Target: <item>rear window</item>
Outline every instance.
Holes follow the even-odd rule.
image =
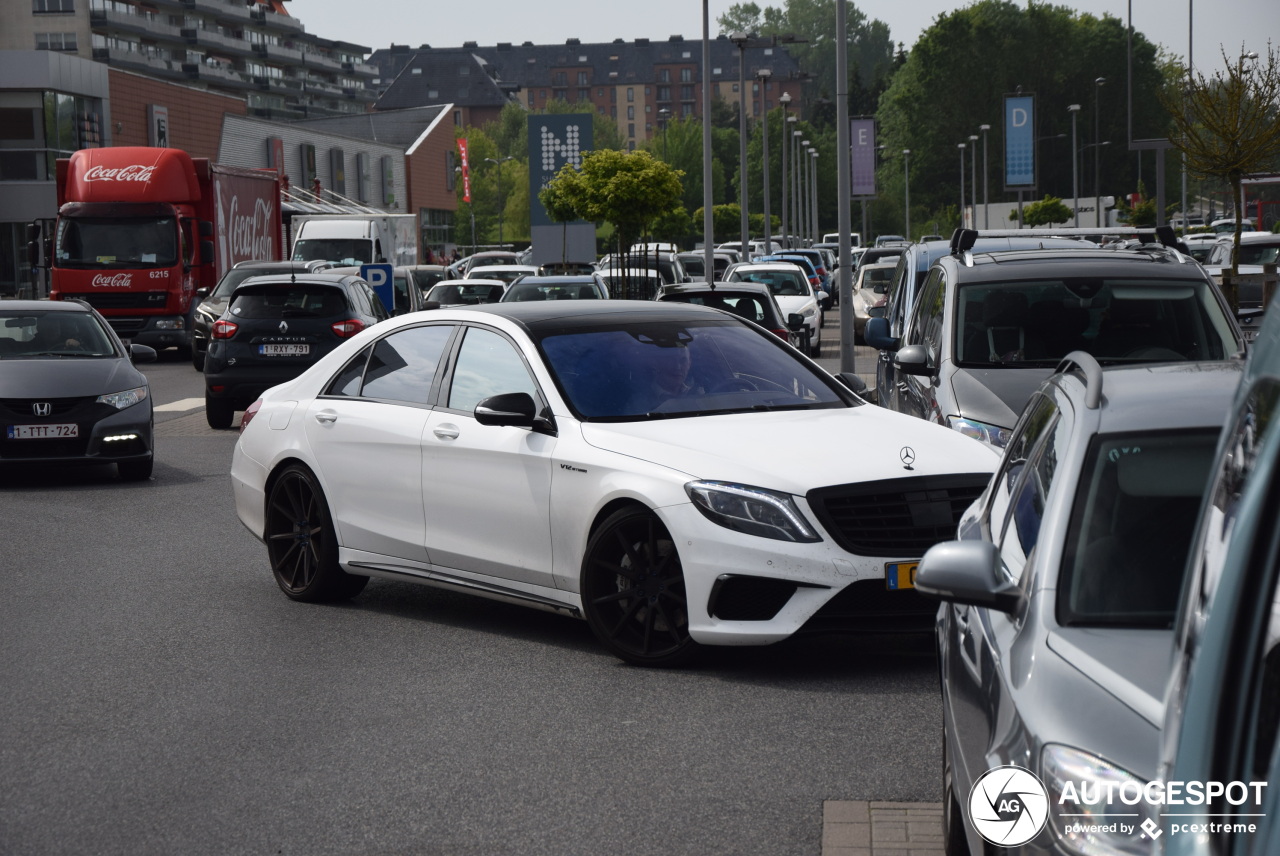
[[[670,302],[678,302],[705,306],[725,310],[757,323],[772,321],[760,297],[753,295],[727,295],[707,293],[692,293],[665,296],[661,299]]]
[[[339,288],[321,285],[300,285],[253,285],[238,290],[234,296],[229,310],[231,315],[246,320],[322,317],[348,314],[348,303],[345,295]]]

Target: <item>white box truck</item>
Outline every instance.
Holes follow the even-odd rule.
[[[295,261],[328,260],[341,265],[358,265],[372,263],[388,263],[399,266],[418,264],[418,233],[417,216],[409,214],[343,214],[295,215],[291,222],[293,241],[291,258]]]

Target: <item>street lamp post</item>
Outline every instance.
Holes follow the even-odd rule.
[[[971,208],[971,224],[972,228],[977,229],[977,197],[976,168],[977,146],[978,135],[969,135],[971,172],[970,195],[972,201]]]
[[[991,128],[991,124],[981,124],[978,129],[982,132],[984,163],[984,167],[983,171],[984,181],[983,201],[984,207],[984,228],[990,229],[989,216],[989,193],[987,133]]]
[[[958,146],[960,158],[960,185],[959,206],[960,225],[962,229],[965,225],[965,172],[964,168],[965,162],[965,155],[966,143],[959,143]]]
[[[749,239],[748,194],[746,177],[747,169],[747,141],[745,51],[749,36],[742,32],[734,32],[729,37],[730,41],[739,48],[739,102],[740,160],[739,164],[740,176],[740,238],[743,254],[748,253]]]
[[[909,149],[903,149],[902,151],[904,162],[904,236],[909,242],[911,239],[909,197],[909,157],[911,153]]]
[[[666,142],[667,124],[671,115],[671,110],[666,107],[661,107],[658,112],[658,117],[662,127],[662,143],[663,161],[667,162],[667,149]]]
[[[771,69],[763,68],[757,71],[757,78],[760,82],[760,98],[762,141],[763,204],[763,235],[766,251],[771,253],[771,224],[769,146],[769,135],[767,101],[765,97],[765,89],[771,74]]]
[[[1098,77],[1095,81],[1095,172],[1094,176],[1095,192],[1095,226],[1100,228],[1102,224],[1100,198],[1100,151],[1101,147],[1100,136],[1100,89],[1106,82],[1106,78]]]
[[[1079,192],[1078,169],[1077,117],[1081,108],[1081,104],[1071,104],[1067,108],[1071,115],[1072,125],[1072,142],[1073,162],[1072,166],[1073,184],[1073,202],[1074,216],[1073,225],[1079,228]]]
[[[819,229],[818,206],[817,173],[816,164],[819,154],[816,148],[810,148],[811,168],[810,185],[812,200],[811,235],[811,245],[820,241]]]
[[[811,175],[809,154],[811,150],[809,140],[800,140],[800,154],[804,164],[802,177],[799,187],[799,194],[798,198],[803,212],[802,222],[803,226],[800,233],[802,241],[802,247],[805,236],[811,233],[812,224],[811,217],[811,207],[809,203],[809,197],[811,193]]]
[[[790,125],[795,119],[787,113],[791,99],[790,94],[784,91],[779,97],[783,112],[783,118],[782,127],[783,135],[781,155],[781,179],[780,184],[781,194],[780,198],[782,241],[785,246],[788,242],[789,231],[788,210],[788,189],[787,172],[788,150],[790,146]]]
[[[503,217],[505,205],[505,200],[502,193],[502,183],[501,179],[502,175],[501,164],[515,159],[512,155],[498,159],[492,158],[485,158],[486,162],[494,164],[497,168],[497,189],[499,204],[498,210],[499,232],[499,245],[504,244],[503,229]]]
[[[791,189],[791,195],[793,219],[793,229],[799,237],[804,234],[804,217],[800,203],[801,197],[800,192],[802,185],[802,169],[800,139],[804,133],[797,129],[792,131],[793,160],[793,185]]]

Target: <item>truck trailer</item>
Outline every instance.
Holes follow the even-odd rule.
[[[52,299],[83,299],[100,312],[123,339],[158,348],[190,349],[193,305],[197,288],[213,289],[223,272],[245,260],[280,260],[284,253],[281,213],[281,182],[277,171],[227,166],[192,157],[180,149],[143,147],[84,149],[56,162],[58,214],[49,261]]]

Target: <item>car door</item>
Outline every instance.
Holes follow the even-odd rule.
[[[970,784],[990,767],[992,740],[1005,731],[1016,713],[1009,708],[1012,697],[1008,667],[1010,650],[1020,625],[1018,617],[994,610],[948,603],[944,652],[944,678],[947,688],[947,711],[948,741],[961,768],[953,771],[960,793],[967,793]],[[994,478],[981,529],[999,548],[1002,575],[1029,591],[1036,584],[1026,576],[1035,572],[1027,563],[1038,537],[1041,520],[1060,460],[1069,441],[1070,423],[1050,398],[1039,394],[1026,412]]]
[[[423,435],[430,415],[431,393],[445,348],[456,327],[448,324],[432,324],[398,330],[359,352],[308,407],[304,419],[304,431],[329,500],[340,542],[349,549],[422,563],[427,562],[422,480]]]
[[[928,365],[935,374],[922,376],[898,372],[893,409],[941,424],[942,420],[938,405],[936,379],[941,363],[943,330],[945,326],[947,276],[942,268],[934,268],[930,273],[912,312],[900,346],[914,344],[924,346],[928,356]]]
[[[422,477],[427,526],[427,547],[433,565],[553,588],[549,498],[555,437],[522,427],[480,425],[474,417],[475,405],[484,398],[503,393],[528,392],[540,410],[546,402],[516,343],[503,333],[485,326],[467,325],[455,347],[448,380],[424,438]]]

